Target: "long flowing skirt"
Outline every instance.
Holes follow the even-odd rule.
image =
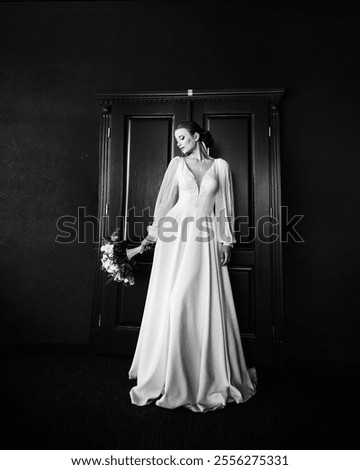
[[[194,223],[186,226],[187,235],[177,236],[171,242],[158,239],[155,248],[152,268],[142,322],[135,355],[129,373],[129,379],[137,379],[137,385],[130,390],[131,403],[142,406],[155,401],[157,406],[167,408],[186,407],[195,412],[201,412],[222,408],[229,402],[241,403],[246,401],[255,393],[257,380],[255,368],[248,370],[245,361],[229,276],[228,267],[220,264],[220,243],[214,238],[209,241],[197,241],[196,237],[204,237],[204,232],[199,230]],[[180,222],[190,215],[199,216],[194,207],[193,214],[176,209],[171,215]]]

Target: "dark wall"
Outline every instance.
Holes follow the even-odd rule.
[[[85,243],[55,244],[57,218],[67,214],[76,216],[78,206],[86,207],[87,213],[96,215],[98,175],[98,132],[100,109],[94,96],[98,91],[252,88],[286,88],[286,94],[282,106],[282,173],[283,205],[288,206],[290,215],[305,215],[297,227],[305,242],[301,244],[290,241],[284,245],[284,277],[287,353],[289,357],[349,361],[359,361],[357,350],[359,323],[357,304],[358,260],[360,226],[356,218],[360,143],[359,120],[359,73],[356,67],[359,52],[358,15],[347,8],[312,9],[268,3],[229,1],[214,2],[135,1],[107,3],[103,2],[3,4],[1,15],[1,115],[0,140],[1,162],[1,236],[2,338],[8,342],[88,342],[96,252],[90,239]]]

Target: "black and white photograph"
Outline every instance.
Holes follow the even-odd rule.
[[[174,465],[209,468],[220,466],[293,466],[307,450],[323,451],[330,463],[301,462],[309,468],[338,468],[359,461],[357,433],[360,368],[359,268],[360,228],[358,214],[360,163],[360,15],[356,3],[315,4],[232,0],[172,0],[52,1],[0,1],[0,82],[1,326],[2,452],[49,451],[66,456],[59,467],[117,465],[123,466]],[[133,463],[134,456],[168,456],[172,450],[176,460]],[[27,466],[40,469],[44,467],[34,458]],[[344,451],[348,463],[330,452]],[[13,461],[3,469],[18,468]]]

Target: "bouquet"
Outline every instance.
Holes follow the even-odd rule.
[[[132,258],[141,251],[141,245],[135,248],[127,249],[127,240],[120,240],[119,232],[119,228],[117,228],[110,237],[103,237],[103,240],[101,248],[101,269],[108,273],[107,280],[107,284],[113,281],[122,282],[126,287],[133,286],[135,282],[133,274],[133,269],[136,263]],[[149,245],[144,248],[144,252],[151,247]]]

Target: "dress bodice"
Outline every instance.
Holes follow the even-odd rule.
[[[199,186],[195,179],[194,175],[187,165],[183,158],[178,157],[182,159],[178,169],[177,177],[178,181],[179,193],[178,203],[182,205],[186,204],[193,207],[199,208],[203,208],[206,212],[210,211],[214,208],[215,198],[219,186],[216,174],[216,165],[217,161],[215,158],[212,164],[205,173],[202,178]]]
[[[153,224],[147,227],[148,233],[153,238],[157,239],[159,224],[164,217],[170,216],[175,217],[200,216],[214,216],[217,225],[216,230],[218,241],[232,246],[236,241],[234,234],[234,210],[232,180],[230,166],[224,159],[220,158],[215,159],[202,178],[199,186],[193,174],[182,157],[177,156],[170,161],[165,174],[155,203],[154,220]]]

